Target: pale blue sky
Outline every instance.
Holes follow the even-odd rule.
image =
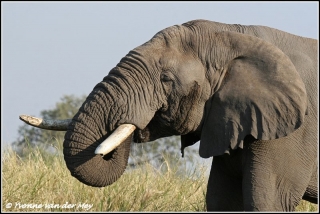
[[[144,43],[160,30],[173,25],[183,23],[195,19],[203,19],[232,24],[257,25],[263,25],[275,28],[298,35],[318,39],[319,25],[319,19],[318,2],[299,2],[283,3],[273,2],[269,3],[231,2],[227,3],[221,2],[178,2],[174,3],[164,2],[151,3],[139,2],[132,3],[84,2],[73,3],[69,2],[53,2],[11,3],[1,1],[1,143],[10,143],[16,139],[18,127],[24,123],[17,118],[21,114],[40,116],[41,110],[54,108],[56,102],[65,94],[88,95],[95,85],[132,49]]]

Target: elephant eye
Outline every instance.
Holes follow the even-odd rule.
[[[172,79],[171,75],[164,73],[162,74],[161,75],[160,79],[161,77],[161,81],[166,82],[172,81]]]

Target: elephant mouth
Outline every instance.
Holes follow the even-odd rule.
[[[157,118],[152,120],[151,120],[149,124],[143,129],[138,129],[137,127],[134,132],[133,141],[136,143],[143,143],[152,141],[156,140],[160,138],[167,137],[175,135],[180,135],[180,133],[175,130],[172,126],[172,124],[163,123],[159,122],[163,118]]]
[[[149,141],[150,141],[150,132],[148,128],[146,126],[146,128],[142,130],[140,129],[136,129],[134,132],[133,141],[136,143],[143,143]]]

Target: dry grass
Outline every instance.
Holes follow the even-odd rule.
[[[97,188],[86,186],[71,176],[66,166],[62,156],[44,157],[38,149],[32,153],[24,160],[20,159],[11,149],[3,154],[2,159],[2,163],[3,167],[2,174],[3,181],[2,190],[3,211],[85,211],[87,207],[79,206],[79,203],[85,203],[93,206],[88,211],[204,211],[205,178],[200,176],[187,178],[178,177],[173,169],[169,170],[164,174],[157,171],[149,165],[133,170],[126,171],[122,177],[116,182],[110,186],[102,188]],[[11,202],[11,208],[7,207]]]
[[[102,188],[95,188],[84,185],[71,176],[61,155],[43,155],[40,150],[36,150],[24,159],[19,158],[10,148],[2,154],[2,211],[8,212],[13,211],[26,212],[53,211],[76,212],[89,211],[93,212],[102,211],[188,211],[194,212],[201,211],[205,211],[205,196],[207,179],[203,173],[187,172],[188,176],[178,176],[175,169],[166,166],[166,172],[160,172],[149,165],[133,170],[127,170],[119,180],[110,186]],[[296,211],[317,211],[317,205],[302,201]],[[205,169],[200,169],[204,172]]]

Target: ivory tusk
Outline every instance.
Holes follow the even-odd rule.
[[[107,154],[113,150],[123,142],[136,128],[134,125],[128,124],[122,124],[106,139],[96,148],[95,153],[96,154],[106,155]]]
[[[72,119],[58,120],[45,120],[31,116],[27,115],[21,115],[20,114],[19,119],[32,126],[43,129],[61,131],[67,131],[67,128],[70,123],[71,123]]]

